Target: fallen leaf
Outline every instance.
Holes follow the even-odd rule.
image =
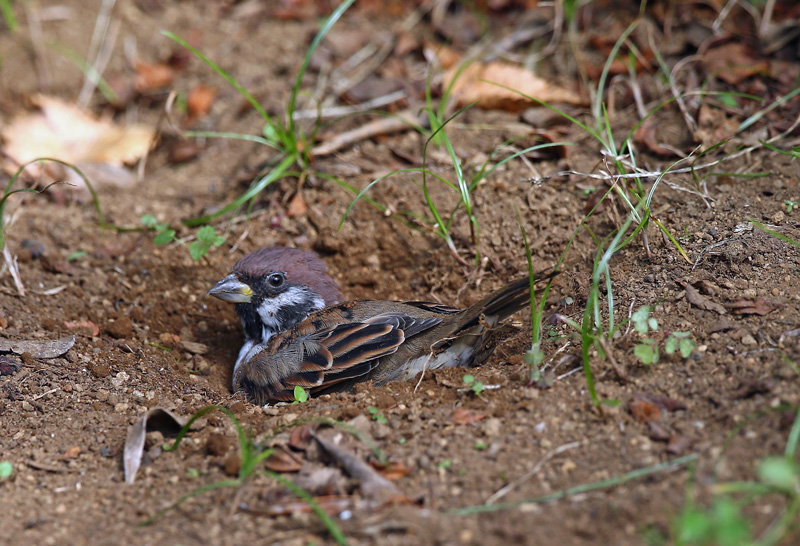
[[[662,128],[656,120],[655,115],[645,119],[643,123],[636,129],[633,135],[634,142],[643,145],[652,152],[657,155],[665,157],[678,156],[683,157],[686,155],[679,150],[670,146],[666,146],[659,142],[658,135],[662,134],[661,130]]]
[[[759,298],[755,300],[749,300],[741,299],[724,306],[736,314],[753,314],[763,316],[781,307],[780,304],[768,301],[762,298]]]
[[[476,423],[485,418],[486,415],[467,408],[460,407],[454,411],[451,417],[451,421],[458,425],[467,425]]]
[[[95,118],[74,105],[57,98],[39,95],[32,100],[40,111],[18,116],[1,132],[5,143],[4,154],[8,159],[1,164],[6,172],[13,173],[23,164],[42,157],[50,157],[64,161],[81,169],[95,167],[119,168],[136,161],[147,153],[155,139],[155,132],[152,128],[141,125],[117,126],[109,120]],[[56,164],[37,162],[27,167],[25,172],[34,178],[44,178],[46,182],[63,179],[82,187],[83,181],[70,170]],[[114,178],[103,176],[104,180],[112,181],[119,177]],[[87,174],[95,182],[95,177]]]
[[[123,451],[124,477],[126,483],[133,483],[141,463],[144,451],[145,437],[148,430],[159,430],[165,434],[177,434],[188,420],[164,408],[155,407],[150,409],[144,414],[129,428]]]
[[[306,203],[304,199],[300,193],[296,193],[289,203],[287,212],[287,216],[291,218],[305,216],[307,212],[307,207]]]
[[[769,65],[766,59],[759,57],[744,41],[732,41],[724,45],[706,50],[702,57],[701,61],[706,71],[729,84],[736,85],[740,83],[745,79],[758,73],[764,73],[768,71]]]
[[[302,462],[284,446],[280,445],[275,447],[272,453],[267,458],[265,462],[266,468],[272,471],[281,473],[298,472],[302,467]]]
[[[99,336],[100,331],[98,325],[91,321],[79,321],[75,322],[71,321],[65,321],[64,326],[69,329],[86,330],[88,337],[95,337]]]
[[[192,140],[182,140],[178,141],[175,141],[170,145],[169,150],[168,159],[170,163],[175,164],[183,163],[191,160],[198,156],[200,152],[204,150],[204,146]]]
[[[209,112],[217,93],[216,88],[205,85],[198,85],[189,91],[187,98],[187,118],[186,123],[190,124],[203,117]]]
[[[687,409],[686,404],[680,401],[665,395],[653,393],[638,392],[633,395],[633,400],[642,400],[656,404],[659,408],[669,412],[673,412]]]
[[[722,315],[726,314],[727,312],[724,306],[718,303],[713,302],[700,294],[698,290],[691,285],[687,284],[685,287],[686,300],[691,304],[700,309],[712,311]]]
[[[135,81],[135,88],[140,93],[150,93],[168,87],[174,81],[175,71],[169,64],[157,62],[153,63],[138,61],[135,64],[135,70],[136,74]]]
[[[75,344],[75,336],[70,336],[55,340],[33,340],[13,341],[4,339],[0,339],[0,352],[12,352],[19,355],[26,353],[30,354],[34,358],[48,359],[60,356],[67,352]]]
[[[649,423],[657,421],[660,419],[660,409],[654,404],[645,400],[633,400],[629,405],[629,409],[634,419],[642,423]]]
[[[64,459],[75,459],[81,454],[82,450],[79,446],[74,446],[67,449],[64,453],[62,457]]]
[[[397,480],[411,474],[411,469],[403,463],[399,461],[394,461],[383,463],[376,461],[370,461],[370,465],[374,468],[384,477],[390,480]]]
[[[289,440],[289,446],[299,451],[305,451],[309,446],[313,440],[312,433],[313,428],[312,425],[303,425],[294,428],[291,432]]]
[[[443,87],[451,90],[451,96],[458,106],[465,106],[480,100],[477,106],[483,109],[498,109],[512,111],[522,111],[536,102],[523,95],[548,103],[582,104],[582,99],[577,93],[561,87],[535,75],[527,69],[497,61],[486,63],[475,62],[462,69],[461,65],[453,66],[444,73]]]

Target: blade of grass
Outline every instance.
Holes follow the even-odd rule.
[[[290,480],[278,473],[267,470],[263,473],[277,481],[303,500],[320,519],[335,541],[341,546],[347,546],[348,541],[341,529],[333,519],[308,492],[303,489]]]
[[[632,471],[623,475],[580,485],[538,497],[514,502],[473,506],[451,510],[446,513],[453,515],[471,515],[480,513],[493,512],[511,509],[528,504],[541,504],[579,494],[615,487],[634,480],[660,472],[671,470],[688,464],[700,458],[697,454],[692,454],[672,460]]]
[[[756,227],[761,230],[787,243],[796,247],[800,248],[800,242],[797,241],[775,231],[768,228],[764,225],[760,223],[752,218],[748,217],[748,221],[752,223]]]

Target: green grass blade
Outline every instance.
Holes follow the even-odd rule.
[[[761,230],[789,244],[800,248],[800,242],[797,241],[775,231],[768,228],[764,225],[753,219],[748,216],[748,221],[752,223],[756,227]]]
[[[294,83],[287,108],[287,114],[288,134],[294,134],[295,127],[294,116],[297,98],[303,79],[314,53],[323,39],[343,14],[356,0],[346,0],[342,2],[325,22],[307,50],[297,76]]]
[[[172,32],[162,30],[162,34],[178,43],[192,53],[229,83],[233,87],[246,99],[266,122],[273,127],[278,127],[266,111],[258,101],[235,79],[231,76],[223,69],[204,54],[192,46],[186,41]]]
[[[5,21],[10,31],[14,32],[20,27],[17,20],[10,0],[0,0],[0,13]]]
[[[221,209],[211,214],[183,221],[184,226],[192,227],[208,223],[208,222],[242,206],[249,200],[256,196],[272,183],[285,176],[289,168],[296,161],[296,156],[292,155],[287,157],[267,175],[254,184],[242,195],[234,201]]]
[[[606,479],[580,485],[542,496],[536,498],[506,503],[473,506],[451,510],[447,513],[453,515],[471,515],[479,513],[502,511],[518,507],[527,504],[541,504],[583,493],[605,489],[618,486],[633,480],[683,466],[700,458],[697,454],[691,454],[673,460],[632,471],[621,476]]]
[[[341,546],[347,546],[348,541],[341,529],[331,517],[309,493],[282,475],[265,469],[264,473],[277,481],[303,500],[320,519],[323,523],[335,541]]]
[[[785,452],[785,456],[793,460],[795,458],[797,451],[798,441],[800,441],[800,405],[797,410],[792,428],[788,437]]]

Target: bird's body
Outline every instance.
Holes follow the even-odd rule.
[[[233,385],[235,390],[244,390],[251,400],[260,404],[294,399],[294,387],[300,386],[314,394],[344,390],[359,382],[369,380],[379,384],[400,379],[410,379],[425,369],[478,365],[491,355],[503,320],[529,304],[529,278],[525,277],[506,286],[465,310],[434,303],[366,300],[341,303],[341,294],[317,257],[306,251],[276,247],[258,251],[240,260],[232,273],[212,288],[210,294],[235,303],[245,331],[245,341],[234,368]]]

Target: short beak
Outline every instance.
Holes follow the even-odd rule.
[[[221,280],[212,287],[207,294],[227,302],[236,303],[250,303],[253,292],[249,285],[240,281],[233,273]]]

